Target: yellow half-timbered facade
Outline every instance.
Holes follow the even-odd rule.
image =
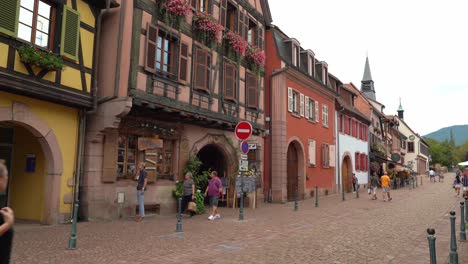
[[[0,161],[6,164],[10,172],[9,186],[6,192],[0,194],[0,206],[11,206],[17,218],[49,224],[69,221],[71,215],[77,177],[80,173],[80,148],[87,112],[92,111],[97,102],[94,98],[98,88],[93,84],[96,62],[94,58],[100,20],[103,9],[109,9],[118,5],[115,1],[105,0],[92,1],[76,0],[9,0],[0,2]]]

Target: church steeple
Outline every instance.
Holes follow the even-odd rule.
[[[361,82],[361,90],[366,96],[367,97],[375,101],[376,99],[375,91],[374,86],[374,82],[373,82],[370,69],[368,56],[366,56],[366,60],[363,78]]]
[[[401,102],[401,97],[400,99],[400,103],[399,107],[397,111],[398,112],[398,116],[402,121],[404,118],[404,112]]]

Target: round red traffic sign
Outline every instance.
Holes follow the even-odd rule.
[[[245,121],[241,121],[236,125],[235,130],[236,137],[240,140],[245,140],[249,138],[251,136],[252,132],[252,126],[249,122]]]
[[[249,150],[249,145],[247,141],[241,141],[240,145],[240,149],[243,154],[248,154]]]

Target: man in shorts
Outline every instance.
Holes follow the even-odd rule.
[[[432,169],[431,168],[429,172],[430,180],[431,182],[435,183],[435,171]]]
[[[382,176],[380,180],[381,180],[381,184],[383,191],[383,201],[385,202],[387,201],[386,196],[388,197],[388,201],[391,201],[392,199],[390,196],[390,177],[388,176],[386,171],[384,171],[384,175]]]
[[[206,189],[205,194],[205,198],[208,194],[209,197],[210,205],[212,209],[210,216],[208,218],[209,220],[213,220],[217,219],[221,217],[217,210],[218,204],[218,200],[222,191],[222,183],[220,179],[219,179],[216,171],[212,171],[210,175],[211,178]]]
[[[370,186],[372,194],[372,200],[377,200],[377,196],[376,192],[378,187],[379,181],[378,176],[377,178],[377,173],[374,172],[372,176],[371,177],[370,182]]]

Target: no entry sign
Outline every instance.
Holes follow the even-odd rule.
[[[252,126],[249,122],[243,121],[241,121],[236,125],[235,130],[236,137],[240,140],[245,140],[249,138],[251,136],[252,132]]]

